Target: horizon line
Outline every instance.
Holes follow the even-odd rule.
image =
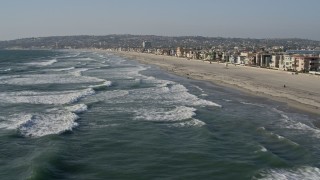
[[[242,39],[261,40],[279,40],[292,39],[307,40],[312,41],[316,41],[320,42],[320,40],[311,39],[305,38],[294,37],[288,38],[290,37],[278,38],[263,38],[239,37],[230,37],[216,36],[212,36],[194,35],[176,35],[172,36],[164,35],[146,34],[128,34],[124,33],[120,34],[116,34],[112,33],[113,34],[95,35],[86,34],[78,35],[51,35],[47,36],[29,37],[25,37],[7,40],[0,40],[0,42],[11,41],[36,38],[41,38],[60,37],[70,37],[75,36],[73,37],[80,36],[112,36],[110,35],[123,36],[127,35],[134,36],[148,36],[167,37],[195,37],[214,38],[235,39]]]

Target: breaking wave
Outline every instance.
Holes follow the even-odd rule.
[[[76,113],[81,113],[87,111],[88,109],[87,105],[83,104],[76,104],[76,105],[65,107],[65,109],[71,112]]]
[[[88,87],[93,88],[97,88],[104,87],[108,87],[112,85],[112,82],[110,81],[105,81],[104,83],[97,85],[92,85]]]
[[[289,169],[273,169],[265,170],[260,173],[255,177],[252,179],[269,180],[273,179],[276,180],[314,180],[319,179],[320,175],[320,169],[316,167],[304,166],[305,167],[300,167]]]
[[[150,121],[166,122],[169,121],[179,121],[192,118],[192,117],[197,114],[195,113],[196,109],[194,108],[187,107],[183,106],[179,106],[181,107],[176,107],[175,109],[167,111],[164,109],[142,109],[136,112],[136,116],[135,119],[140,119]]]
[[[172,127],[201,127],[207,124],[202,121],[197,119],[192,119],[192,120],[180,122],[178,123],[174,123],[167,126]]]
[[[19,103],[40,104],[68,104],[76,102],[81,98],[91,95],[92,95],[96,92],[91,88],[86,89],[74,91],[69,91],[47,92],[40,92],[28,91],[16,92],[0,93],[0,100],[5,103]]]
[[[71,112],[58,110],[57,111],[48,113],[21,114],[11,115],[6,122],[1,124],[0,125],[1,128],[12,129],[17,129],[20,134],[25,137],[41,137],[46,135],[55,134],[59,134],[64,132],[70,130],[78,125],[75,121],[79,118],[76,114]]]
[[[67,75],[59,74],[45,74],[39,75],[41,74],[37,75],[29,75],[13,76],[9,76],[0,80],[0,84],[21,85],[28,85],[49,84],[63,84],[82,83],[88,83],[101,82],[105,81],[105,80],[94,77],[84,76]]]
[[[59,61],[56,60],[58,59],[54,59],[50,60],[37,62],[34,62],[26,63],[26,65],[33,66],[48,66],[53,64]]]
[[[75,69],[75,67],[71,67],[69,68],[54,69],[50,69],[50,71],[57,71],[55,72],[67,71]]]

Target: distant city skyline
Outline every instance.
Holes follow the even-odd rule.
[[[26,1],[12,0],[5,0],[1,2],[0,11],[0,20],[1,24],[0,35],[0,40],[8,40],[31,37],[57,36],[72,35],[97,35],[120,34],[151,35],[174,36],[195,36],[249,38],[299,38],[316,40],[320,40],[320,23],[318,23],[320,16],[319,10],[320,4],[320,0],[310,0],[306,1],[298,0],[270,0],[266,1],[252,0],[201,0],[197,1],[191,0],[163,0],[159,1],[151,0],[110,0],[106,1],[100,0],[93,0],[89,1],[81,0],[70,0],[66,1],[60,0],[51,1],[47,0],[30,0]]]

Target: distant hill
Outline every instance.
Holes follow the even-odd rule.
[[[6,41],[0,41],[0,49],[42,48],[46,49],[81,48],[116,48],[120,47],[129,48],[140,48],[143,41],[150,41],[153,48],[175,48],[179,46],[181,47],[194,48],[209,48],[218,46],[225,49],[233,49],[235,46],[243,49],[253,49],[259,47],[265,47],[282,46],[288,49],[310,49],[320,47],[320,42],[318,41],[303,39],[260,39],[238,38],[207,37],[197,36],[187,36],[173,37],[149,35],[130,35],[116,35],[94,36],[85,35],[77,36],[58,36],[46,37],[28,38]]]

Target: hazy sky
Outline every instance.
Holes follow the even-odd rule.
[[[0,5],[0,40],[7,40],[19,38],[59,35],[96,35],[119,34],[146,34],[171,36],[194,35],[220,37],[265,38],[304,38],[320,40],[320,0],[1,0]]]

